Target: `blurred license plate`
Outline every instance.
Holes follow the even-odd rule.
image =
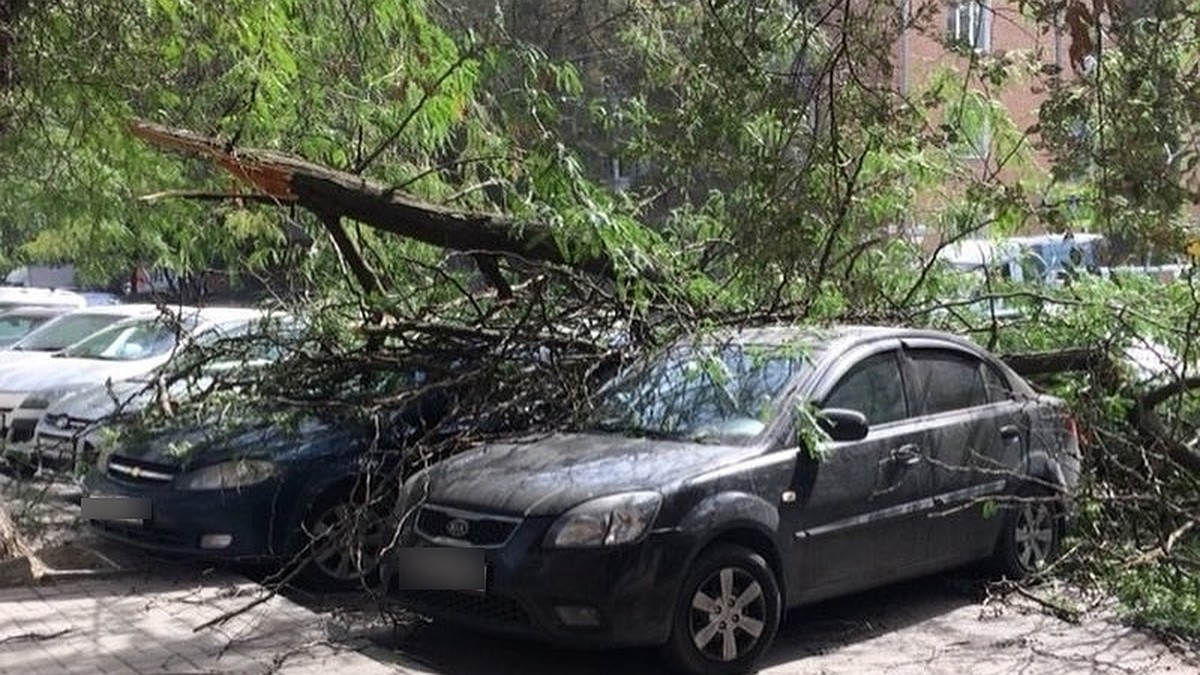
[[[84,519],[143,523],[151,518],[152,508],[151,500],[147,498],[119,497],[110,496],[84,497],[81,501],[81,514]]]
[[[396,549],[391,554],[396,577],[397,588],[401,590],[450,590],[483,592],[486,587],[486,568],[483,551],[479,549],[414,547]]]

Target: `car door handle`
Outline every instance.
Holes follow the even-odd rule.
[[[922,456],[917,445],[913,444],[905,444],[891,451],[890,456],[893,461],[901,464],[907,466],[916,464],[922,460]]]
[[[1020,436],[1020,430],[1016,425],[1011,424],[1005,425],[1000,428],[999,433],[1002,439],[1006,441],[1017,440]]]

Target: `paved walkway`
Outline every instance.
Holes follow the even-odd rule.
[[[158,574],[119,575],[0,589],[0,673],[38,674],[43,673],[161,673],[168,672],[241,673],[405,673],[398,666],[381,663],[364,654],[373,648],[361,641],[334,641],[330,620],[277,595],[217,627],[196,631],[198,626],[263,596],[264,590],[256,584],[225,572],[197,582],[195,576],[170,579]]]

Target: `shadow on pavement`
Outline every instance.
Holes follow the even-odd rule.
[[[411,625],[367,633],[368,638],[394,655],[397,663],[407,669],[450,675],[512,674],[529,675],[585,675],[616,672],[632,675],[652,675],[666,671],[654,648],[601,650],[567,649],[526,640],[493,635],[445,623],[417,620]],[[788,616],[773,647],[763,661],[763,669],[772,671],[784,664],[789,672],[804,671],[804,659],[859,641],[867,640],[975,604],[979,600],[973,580],[960,576],[940,576],[903,583],[794,610]],[[307,600],[292,593],[289,598],[316,610],[329,609],[329,602],[312,595]]]

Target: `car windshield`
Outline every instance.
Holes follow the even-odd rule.
[[[720,443],[745,443],[762,433],[776,412],[777,401],[802,362],[794,350],[772,346],[744,345],[688,345],[674,348],[659,357],[636,366],[599,394],[595,407],[582,426],[584,430],[614,432],[665,439]]]
[[[52,317],[42,315],[36,316],[27,315],[16,312],[9,312],[0,317],[0,345],[14,343],[42,324]]]
[[[68,348],[61,353],[66,357],[124,361],[144,359],[162,355],[171,351],[177,344],[176,327],[152,320],[136,322],[111,326]]]
[[[79,314],[59,317],[47,323],[29,334],[13,346],[13,350],[26,351],[59,351],[93,334],[125,317],[118,315],[90,314]]]

